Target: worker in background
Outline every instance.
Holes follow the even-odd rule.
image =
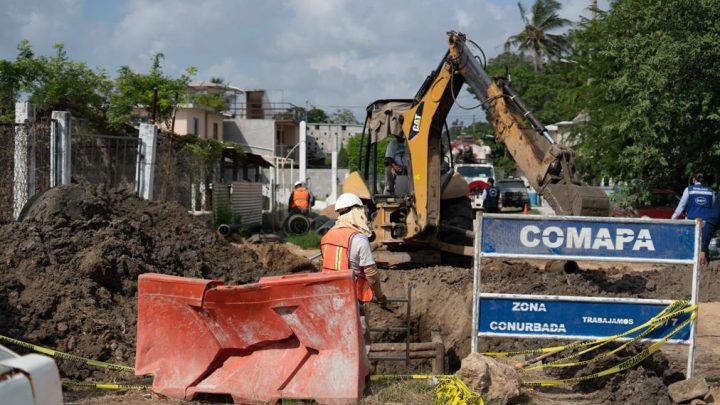
[[[395,194],[396,176],[408,176],[409,156],[407,144],[403,135],[399,134],[400,135],[393,135],[393,139],[388,145],[386,150],[384,162],[385,166],[385,194]]]
[[[369,302],[374,298],[383,306],[387,301],[380,284],[380,275],[373,257],[369,239],[372,235],[365,206],[357,195],[350,193],[345,193],[339,196],[335,204],[335,210],[339,215],[335,225],[321,239],[321,253],[323,258],[322,271],[353,271],[355,278],[358,301]]]
[[[672,216],[672,219],[678,219],[684,212],[686,219],[701,219],[705,221],[710,213],[713,202],[714,193],[710,187],[704,185],[704,177],[703,173],[699,172],[694,174],[692,181],[693,183],[684,190],[680,201],[675,211]]]
[[[495,186],[495,182],[493,178],[488,178],[488,185],[490,186],[483,190],[482,196],[483,206],[483,211],[487,213],[498,213],[500,204],[500,192],[499,188]]]
[[[475,163],[475,159],[473,150],[471,146],[469,145],[465,145],[463,149],[462,156],[462,161],[465,163]]]
[[[290,196],[288,204],[288,211],[290,214],[299,213],[306,215],[309,213],[310,207],[314,205],[314,196],[306,189],[302,180],[294,182],[294,189]]]
[[[708,252],[710,242],[715,232],[720,224],[720,198],[716,199],[703,223],[701,244],[700,263],[703,268],[707,264],[709,256]]]

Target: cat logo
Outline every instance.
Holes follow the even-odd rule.
[[[420,132],[420,125],[422,117],[424,102],[421,102],[417,108],[414,116],[412,125],[408,139],[411,140]]]

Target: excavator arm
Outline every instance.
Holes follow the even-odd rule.
[[[599,188],[585,185],[575,176],[574,153],[571,148],[556,143],[542,124],[531,112],[506,79],[489,77],[468,45],[463,33],[449,32],[448,37],[448,51],[438,67],[427,78],[416,95],[414,106],[404,114],[403,130],[406,135],[410,151],[412,184],[415,198],[415,221],[421,231],[435,228],[439,225],[441,196],[447,184],[441,184],[440,175],[442,126],[463,84],[467,83],[482,98],[488,119],[495,129],[497,140],[504,143],[513,157],[518,167],[526,176],[532,187],[547,200],[558,215],[574,215],[607,216],[609,209],[609,201],[605,193]]]
[[[462,33],[449,32],[449,52],[455,67],[480,97],[484,97],[483,104],[486,110],[488,121],[495,127],[497,140],[505,144],[520,169],[526,176],[532,187],[547,200],[558,215],[566,215],[607,216],[609,212],[609,201],[607,195],[599,188],[585,185],[575,176],[574,151],[569,147],[557,144],[543,125],[534,115],[505,78],[490,79],[468,45],[465,37]]]

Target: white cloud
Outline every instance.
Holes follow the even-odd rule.
[[[47,53],[54,42],[65,42],[71,58],[88,61],[91,66],[100,66],[113,73],[123,64],[140,71],[149,69],[152,54],[161,50],[165,55],[164,67],[169,74],[179,75],[187,66],[197,66],[199,80],[219,75],[238,87],[277,89],[282,98],[303,106],[306,100],[318,105],[365,105],[378,98],[411,98],[425,78],[437,65],[446,50],[446,31],[453,29],[462,31],[481,46],[490,57],[499,53],[506,38],[522,29],[516,1],[492,0],[460,0],[450,3],[440,0],[417,0],[410,2],[395,0],[368,0],[361,2],[346,0],[282,0],[249,3],[231,0],[131,0],[119,3],[98,3],[94,0],[8,0],[0,14],[0,57],[13,58],[15,44],[23,37],[30,39],[38,53]],[[588,0],[563,0],[564,14],[575,21]]]

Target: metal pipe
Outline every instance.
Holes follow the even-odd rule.
[[[218,233],[223,236],[228,236],[233,233],[239,231],[242,226],[239,224],[220,224],[217,229]]]

